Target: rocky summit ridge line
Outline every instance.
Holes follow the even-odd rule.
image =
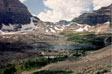
[[[0,0],[0,26],[2,26],[2,24],[8,25],[11,24],[29,24],[31,20],[32,19],[30,19],[32,15],[30,13],[25,5],[23,4],[18,0]]]
[[[76,22],[80,24],[84,24],[93,25],[102,24],[109,21],[111,26],[112,26],[112,4],[106,7],[102,7],[101,9],[94,11],[90,13],[85,13],[76,18],[73,19],[72,22]]]

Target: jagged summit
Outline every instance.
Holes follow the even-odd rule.
[[[84,24],[93,25],[102,24],[109,21],[112,26],[112,20],[111,22],[112,16],[112,4],[106,7],[102,7],[101,9],[94,11],[91,13],[85,13],[76,18],[73,19],[72,22],[76,22],[80,24]]]
[[[30,13],[25,5],[23,4],[18,0],[0,0],[0,25],[5,24],[5,25],[14,24],[26,24],[30,23],[30,19],[32,15]]]
[[[3,35],[5,31],[6,32],[8,33],[9,32],[20,32],[33,31],[36,27],[37,23],[40,19],[37,17],[32,16],[30,12],[28,11],[27,7],[18,0],[0,0],[0,30]]]

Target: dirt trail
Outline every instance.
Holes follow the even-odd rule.
[[[96,72],[103,70],[101,69],[105,70],[103,69],[108,69],[107,66],[112,66],[111,64],[112,58],[112,46],[107,46],[109,47],[106,47],[97,51],[95,51],[89,52],[87,56],[79,58],[79,60],[65,61],[52,64],[46,66],[39,70],[71,70],[75,73],[72,74],[78,74],[76,73],[82,72],[84,74],[96,74]],[[37,71],[33,71],[31,72],[27,72],[25,73],[24,71],[24,74],[30,74],[34,72],[35,72]]]

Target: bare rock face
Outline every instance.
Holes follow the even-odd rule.
[[[102,24],[109,21],[112,26],[112,20],[111,22],[112,16],[112,4],[106,7],[104,7],[98,10],[94,11],[91,13],[86,13],[81,15],[77,18],[75,18],[71,21],[73,22],[76,22],[80,24],[86,24],[93,25]]]
[[[5,24],[5,25],[14,24],[29,24],[31,20],[30,21],[31,15],[29,11],[28,11],[27,7],[18,0],[0,0],[0,25]]]

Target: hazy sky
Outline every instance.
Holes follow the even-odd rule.
[[[112,2],[112,0],[19,0],[22,2],[27,6],[30,12],[34,15],[38,16],[41,20],[45,21],[56,22],[60,20],[65,20],[69,21],[76,17],[77,17],[83,13],[85,12],[89,12],[93,10],[96,10],[102,7],[110,5]]]

